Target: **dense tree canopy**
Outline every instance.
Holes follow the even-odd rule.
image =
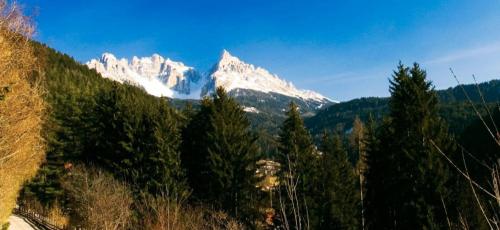
[[[103,169],[118,182],[131,188],[135,206],[139,207],[144,197],[154,197],[153,201],[174,202],[178,201],[205,206],[227,213],[250,228],[329,229],[435,229],[448,228],[448,219],[455,228],[461,215],[480,229],[487,228],[471,192],[465,180],[445,159],[437,147],[455,162],[462,160],[456,140],[469,152],[464,157],[472,177],[485,187],[491,186],[491,170],[498,158],[499,149],[482,122],[470,118],[475,112],[454,89],[436,92],[426,77],[426,73],[416,63],[411,68],[399,65],[390,83],[391,97],[387,99],[367,98],[331,106],[309,121],[319,121],[311,126],[316,138],[311,136],[300,111],[303,105],[292,102],[285,113],[268,115],[273,119],[246,113],[235,98],[219,87],[215,93],[192,106],[189,102],[182,111],[174,108],[183,102],[150,96],[140,88],[107,80],[70,57],[35,42],[35,54],[41,66],[49,111],[42,134],[47,142],[46,160],[35,179],[29,182],[23,190],[23,198],[36,198],[48,205],[60,202],[65,207],[73,207],[61,182],[69,179],[73,164]],[[483,90],[487,105],[478,107],[479,114],[484,115],[490,110],[492,117],[484,116],[486,123],[495,133],[500,126],[498,107],[490,103],[497,95],[495,81],[478,87]],[[259,191],[256,164],[260,159],[272,163],[264,170],[273,171],[276,181],[268,190],[270,203],[264,201],[263,191]],[[132,214],[133,218],[141,219],[154,212],[154,204]],[[271,121],[274,128],[266,130],[267,125],[255,123]],[[496,208],[487,209],[487,215],[496,214]],[[487,203],[488,197],[480,193],[481,202]],[[454,124],[450,130],[443,117]],[[465,91],[472,95],[474,88],[465,87]],[[448,130],[457,134],[465,130],[457,139]],[[332,137],[325,130],[337,131]],[[473,103],[482,98],[471,96]],[[446,100],[453,103],[441,103],[437,100]],[[465,164],[457,163],[458,167],[464,168]],[[259,97],[255,92],[250,98]]]
[[[450,175],[449,167],[434,145],[438,146],[447,153],[453,153],[454,149],[445,124],[438,114],[437,106],[438,100],[430,82],[426,80],[426,73],[416,64],[411,68],[399,65],[391,82],[390,90],[391,94],[389,116],[379,132],[375,134],[376,140],[369,144],[368,157],[367,187],[368,221],[369,227],[375,229],[383,227],[395,229],[417,228],[443,228],[447,226],[445,213],[442,202],[451,204],[450,193]]]
[[[218,88],[212,99],[205,99],[199,112],[195,114],[184,130],[185,141],[183,151],[183,159],[188,170],[189,180],[196,196],[204,200],[209,200],[219,207],[249,223],[256,208],[257,190],[256,186],[257,180],[255,175],[256,163],[260,158],[260,151],[256,143],[257,137],[250,129],[250,124],[243,110],[222,88]]]

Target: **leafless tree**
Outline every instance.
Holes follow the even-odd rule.
[[[299,178],[290,160],[289,156],[287,156],[287,162],[284,174],[284,178],[280,181],[280,185],[281,189],[279,189],[278,195],[283,228],[288,230],[293,229],[300,230],[305,229],[309,229],[309,215],[306,201],[298,192],[297,187],[299,184]]]
[[[133,197],[127,185],[114,179],[111,175],[99,169],[93,167],[87,168],[80,165],[72,169],[69,176],[63,181],[63,187],[69,196],[70,200],[71,215],[70,224],[76,227],[81,227],[85,229],[102,229],[107,230],[126,229],[129,227],[132,211]]]
[[[462,158],[464,169],[460,168],[449,156],[440,149],[432,139],[430,142],[438,151],[468,183],[474,196],[475,201],[490,229],[495,230],[500,230],[500,190],[499,192],[500,184],[500,171],[499,173],[500,158],[497,159],[497,162],[489,162],[491,165],[480,164],[492,171],[491,172],[491,182],[492,188],[486,188],[475,181],[471,176],[467,167],[467,162],[465,159],[464,153],[466,150],[462,148]],[[500,147],[500,134],[493,118],[492,114],[485,101],[481,91],[476,81],[475,76],[473,76],[478,92],[481,98],[481,105],[485,108],[487,117],[485,120],[477,108],[451,68],[450,72],[461,88],[469,103],[472,107],[485,128],[488,132],[493,140],[494,143]],[[496,204],[496,207],[492,206],[493,213],[487,214],[485,206],[479,197],[478,192],[485,194],[487,199],[491,200],[490,204]],[[459,218],[459,226],[463,229],[470,229],[466,219],[460,214]],[[492,128],[487,124],[486,119],[490,118]],[[476,159],[471,153],[467,152],[473,159]],[[500,106],[497,105],[495,109],[500,109]],[[446,204],[442,203],[446,211]],[[451,229],[453,227],[449,224]]]
[[[183,197],[169,195],[168,192],[164,192],[157,195],[143,194],[137,207],[137,210],[141,217],[135,228],[138,228],[154,230],[194,230],[198,229],[217,230],[221,229],[234,230],[244,229],[243,225],[223,212],[214,210],[201,206],[192,206],[185,203],[187,196],[181,196]]]
[[[35,70],[35,59],[30,39],[34,29],[30,19],[23,14],[19,6],[14,2],[9,3],[5,0],[0,0],[0,226],[7,220],[13,209],[20,189],[23,183],[34,175],[44,157],[44,143],[40,134],[42,127],[43,112],[45,107],[37,79],[33,78],[31,73]]]

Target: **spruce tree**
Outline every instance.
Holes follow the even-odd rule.
[[[388,133],[390,129],[386,118],[378,129],[373,119],[370,119],[367,125],[367,130],[365,136],[366,164],[367,166],[364,176],[366,193],[364,201],[364,211],[366,223],[365,227],[368,229],[382,229],[386,228],[391,229],[395,211],[392,198],[393,194],[398,192],[393,183],[393,177],[392,172],[396,171],[392,154],[386,152],[391,139],[387,138],[392,136]]]
[[[360,199],[357,187],[358,181],[353,168],[347,157],[347,153],[342,145],[342,141],[339,135],[331,137],[326,131],[323,135],[320,151],[322,152],[320,164],[320,168],[323,176],[321,177],[322,187],[318,190],[323,192],[317,197],[319,198],[317,202],[321,208],[319,214],[321,217],[321,221],[317,229],[360,229]]]
[[[152,110],[144,114],[145,115],[143,128],[136,138],[140,140],[143,139],[145,143],[141,143],[140,147],[145,153],[145,158],[139,163],[143,169],[141,175],[144,181],[148,181],[146,189],[155,192],[167,192],[169,195],[183,197],[187,192],[187,186],[185,180],[185,173],[181,166],[180,149],[180,134],[174,113],[165,100],[155,101],[151,106]]]
[[[118,178],[131,182],[137,190],[153,192],[160,190],[179,191],[183,190],[183,170],[179,167],[179,117],[166,102],[166,98],[157,98],[136,87],[111,81],[102,77],[95,71],[75,61],[71,57],[57,52],[40,44],[35,43],[37,59],[43,69],[45,89],[47,89],[45,96],[50,109],[47,115],[46,123],[42,131],[47,144],[47,157],[46,162],[35,179],[28,184],[25,195],[35,195],[43,202],[49,204],[60,197],[63,192],[59,185],[59,181],[66,172],[65,167],[73,163],[98,164],[112,173]]]
[[[184,142],[183,147],[183,161],[188,171],[188,177],[196,198],[212,203],[236,217],[248,223],[252,222],[257,207],[255,203],[257,192],[257,179],[255,175],[256,163],[260,156],[260,151],[256,143],[257,137],[250,129],[250,124],[245,113],[235,100],[229,97],[223,88],[218,87],[211,101],[207,97],[202,101],[201,110],[193,118],[183,131]]]
[[[296,104],[292,102],[286,114],[287,117],[281,128],[279,136],[279,153],[280,162],[285,166],[289,163],[295,169],[306,175],[305,173],[311,170],[314,165],[310,165],[314,160],[315,148],[311,136],[306,128],[302,119],[300,116],[299,109]],[[303,178],[305,185],[308,178]]]
[[[82,126],[81,115],[84,108],[76,107],[75,97],[70,96],[65,98],[60,98],[62,103],[68,104],[65,108],[52,111],[51,116],[48,117],[44,125],[44,137],[47,143],[45,161],[40,168],[36,176],[27,184],[22,192],[22,196],[29,197],[35,196],[45,205],[51,205],[54,201],[63,199],[63,192],[60,181],[64,173],[64,163],[73,161],[78,153],[81,152],[82,145],[81,138],[84,134],[84,130],[80,129]],[[83,102],[81,107],[86,107]]]
[[[257,179],[255,175],[256,163],[260,156],[260,152],[256,144],[257,136],[250,129],[250,124],[243,109],[239,106],[235,100],[229,97],[223,88],[219,87],[216,91],[213,100],[212,112],[209,121],[212,129],[207,133],[208,139],[208,163],[210,182],[211,180],[209,191],[211,191],[222,208],[237,217],[244,218],[250,218],[253,210],[254,201],[257,192],[256,187]]]
[[[299,112],[299,108],[292,102],[289,109],[286,113],[287,117],[281,128],[279,138],[279,149],[278,160],[281,165],[280,180],[281,184],[279,194],[281,200],[279,209],[281,210],[283,224],[299,229],[304,228],[308,225],[312,228],[316,227],[320,221],[316,202],[315,195],[320,174],[318,166],[318,154],[308,131],[305,127]]]
[[[153,193],[165,192],[171,195],[177,195],[181,193],[185,193],[187,188],[184,179],[184,173],[180,164],[180,133],[176,115],[164,99],[159,99],[148,96],[140,91],[134,91],[128,86],[103,91],[97,94],[96,105],[89,120],[89,127],[90,133],[82,159],[86,163],[97,164],[108,170],[118,177],[128,181],[135,186],[136,191],[145,191]]]
[[[450,192],[450,182],[448,172],[448,165],[434,146],[435,144],[448,153],[453,153],[454,149],[447,131],[447,127],[438,115],[437,105],[438,100],[430,82],[426,80],[426,73],[416,63],[411,69],[400,64],[390,83],[390,109],[389,118],[382,126],[382,130],[377,134],[378,146],[370,144],[368,148],[369,166],[367,182],[369,209],[368,215],[370,227],[375,228],[406,229],[410,228],[429,229],[448,227],[442,201],[452,206],[452,200],[448,199]]]
[[[209,184],[207,180],[209,171],[207,163],[208,155],[208,147],[209,142],[207,134],[212,128],[209,121],[211,116],[213,103],[207,96],[201,100],[200,110],[195,113],[189,120],[186,126],[182,129],[181,160],[182,165],[186,172],[189,185],[193,190],[192,193],[192,198],[195,200],[209,200],[212,196],[208,190],[209,188]]]

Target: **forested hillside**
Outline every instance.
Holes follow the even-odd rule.
[[[119,229],[269,229],[277,228],[294,229],[379,229],[396,224],[393,228],[440,228],[462,226],[461,215],[471,224],[486,229],[487,223],[481,218],[482,212],[476,208],[472,189],[467,189],[468,181],[448,162],[465,162],[456,167],[469,166],[469,172],[487,191],[491,190],[491,170],[498,153],[497,137],[484,129],[454,89],[435,93],[420,66],[407,67],[400,65],[391,83],[391,98],[364,98],[326,108],[322,113],[331,114],[334,108],[339,108],[333,119],[312,131],[322,132],[316,142],[304,123],[300,104],[290,103],[278,120],[268,119],[276,128],[270,132],[258,124],[258,119],[222,88],[218,88],[215,94],[194,104],[152,96],[139,88],[107,80],[65,55],[36,42],[35,55],[42,69],[38,73],[46,89],[45,100],[50,108],[42,133],[47,142],[46,160],[36,177],[25,185],[17,204],[34,208],[65,225],[93,229],[111,225]],[[480,85],[488,101],[495,101],[497,81]],[[500,112],[493,106],[488,114],[487,126],[496,131]],[[352,127],[350,132],[322,130],[335,128],[338,119]],[[461,124],[454,129],[457,135],[449,132],[447,121]],[[492,197],[485,193],[479,195],[480,202],[492,202]],[[468,147],[469,154],[461,158],[461,144]],[[496,206],[485,211],[489,217],[496,213]],[[438,104],[440,100],[451,100],[446,104]],[[471,95],[475,88],[465,87]],[[439,99],[438,95],[447,95],[445,99]],[[444,202],[448,210],[442,209]]]
[[[285,117],[284,112],[287,109],[290,102],[294,102],[298,107],[300,112],[303,117],[311,117],[319,111],[321,106],[326,107],[335,103],[331,102],[324,102],[320,103],[316,101],[306,100],[271,92],[265,93],[253,90],[243,89],[238,89],[227,93],[231,96],[243,107],[250,110],[247,111],[247,115],[251,122],[252,127],[256,130],[264,131],[270,134],[277,134],[279,129],[279,124],[284,121]],[[196,108],[199,107],[200,101],[196,100],[169,99],[174,107],[181,109],[185,107],[188,102]]]
[[[67,55],[58,52],[44,45],[35,43],[35,55],[42,69],[38,73],[46,90],[45,99],[50,109],[42,133],[47,142],[46,160],[36,177],[25,185],[18,202],[22,206],[33,208],[65,225],[78,226],[89,229],[99,229],[108,224],[125,228],[165,229],[165,227],[177,229],[239,229],[245,226],[263,226],[262,209],[266,196],[255,186],[259,180],[254,174],[262,152],[257,144],[258,136],[250,127],[250,123],[242,107],[221,89],[213,97],[207,98],[194,108],[188,102],[182,110],[175,109],[167,98],[154,97],[139,88],[105,79],[95,72],[80,64]],[[177,213],[175,219],[167,213]]]
[[[182,171],[175,160],[180,158],[177,152],[169,151],[179,145],[179,137],[170,135],[181,127],[182,115],[169,107],[166,99],[151,96],[138,88],[104,79],[94,71],[74,61],[71,57],[57,52],[52,49],[40,44],[35,44],[36,55],[44,70],[43,75],[46,92],[45,98],[49,106],[50,116],[46,122],[43,134],[48,142],[47,161],[42,168],[37,178],[26,187],[25,195],[35,194],[47,202],[57,199],[62,195],[59,178],[63,174],[65,162],[84,162],[98,165],[137,183],[137,186],[144,187],[148,190],[158,190],[158,184],[167,184],[182,188]],[[154,153],[167,155],[150,155]],[[170,179],[174,181],[164,181]],[[170,176],[166,177],[167,172]]]
[[[0,230],[37,229],[64,230],[222,230],[441,230],[500,230],[500,88],[499,69],[498,34],[495,21],[500,22],[500,4],[462,1],[451,4],[400,1],[380,2],[321,1],[302,4],[280,1],[247,2],[233,1],[156,1],[153,5],[138,1],[105,2],[73,1],[69,4],[53,1],[26,1],[36,5],[24,7],[13,0],[0,0]],[[461,66],[459,75],[474,72],[490,81],[436,90],[428,73],[440,73],[449,66]],[[363,75],[398,57],[404,60],[424,58],[426,65],[399,63],[385,80]],[[330,98],[365,94],[357,89],[371,87],[375,95],[390,95],[384,98],[367,97],[339,103]],[[107,49],[121,55],[155,53],[148,57],[119,58],[108,52],[86,63],[78,62]],[[215,63],[209,57],[223,46],[259,65],[250,64],[224,50]],[[326,94],[295,87],[289,80],[298,81]],[[283,79],[263,67],[268,65],[289,77]],[[443,84],[459,80],[452,71],[450,79],[441,79]],[[485,36],[476,36],[478,29],[486,31]],[[202,74],[197,68],[212,67]],[[163,52],[177,61],[154,52]]]
[[[389,110],[388,106],[389,98],[383,98],[371,97],[369,98],[362,98],[336,104],[319,111],[316,115],[305,120],[307,126],[311,131],[314,136],[319,137],[323,129],[330,130],[342,130],[347,131],[351,129],[355,117],[359,117],[362,121],[367,122],[370,116],[375,120],[379,120],[387,114]],[[472,118],[476,117],[475,111],[468,101],[466,95],[460,86],[436,91],[439,99],[439,114],[446,120],[449,125],[450,129],[453,133],[460,134],[470,123]],[[477,88],[478,86],[486,104],[490,106],[495,106],[500,100],[500,80],[494,80],[478,84],[464,85],[464,89],[470,98],[478,107],[479,111],[483,114],[487,111],[481,106],[482,100]]]

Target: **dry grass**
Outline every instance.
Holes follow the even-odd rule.
[[[46,211],[47,212],[47,216],[52,222],[53,223],[58,226],[68,226],[69,224],[69,217],[65,214],[63,210],[59,204],[55,203],[57,204],[53,206]]]
[[[496,200],[499,207],[500,207],[500,171],[498,165],[497,168],[496,166],[492,172],[493,183],[494,191],[495,195],[497,199]]]
[[[30,74],[34,69],[35,59],[29,38],[33,31],[32,23],[22,13],[15,3],[8,4],[5,0],[0,0],[0,224],[6,221],[15,205],[19,190],[24,182],[34,175],[43,158],[44,146],[40,133],[42,126],[42,118],[44,105],[38,85],[34,79],[30,79]]]
[[[493,170],[492,169],[491,175],[493,179],[493,191],[495,194],[497,207],[491,218],[491,221],[493,225],[496,229],[500,229],[500,219],[498,215],[500,214],[500,170],[498,165],[496,165]]]
[[[243,225],[223,212],[199,206],[195,207],[185,204],[187,197],[176,197],[166,194],[162,194],[155,196],[148,194],[141,195],[135,204],[130,190],[127,184],[115,180],[111,175],[93,167],[88,168],[77,164],[63,181],[63,186],[68,196],[68,207],[71,213],[69,226],[73,228],[94,229],[137,229],[160,230],[217,230],[221,229],[234,230],[244,229]],[[133,211],[140,216],[133,221]]]
[[[144,195],[139,205],[138,210],[142,217],[139,220],[135,229],[166,230],[195,230],[199,229],[208,230],[221,230],[219,229],[234,230],[245,229],[243,225],[223,212],[214,210],[200,206],[196,207],[190,206],[184,203],[185,198],[172,198],[165,194],[161,194],[158,196]]]
[[[23,199],[22,203],[19,205],[21,206],[25,209],[29,210],[38,214],[44,217],[49,220],[51,224],[58,226],[68,226],[69,224],[69,216],[64,213],[63,209],[57,201],[52,205],[50,206],[45,206],[41,204],[38,200],[34,199]]]

